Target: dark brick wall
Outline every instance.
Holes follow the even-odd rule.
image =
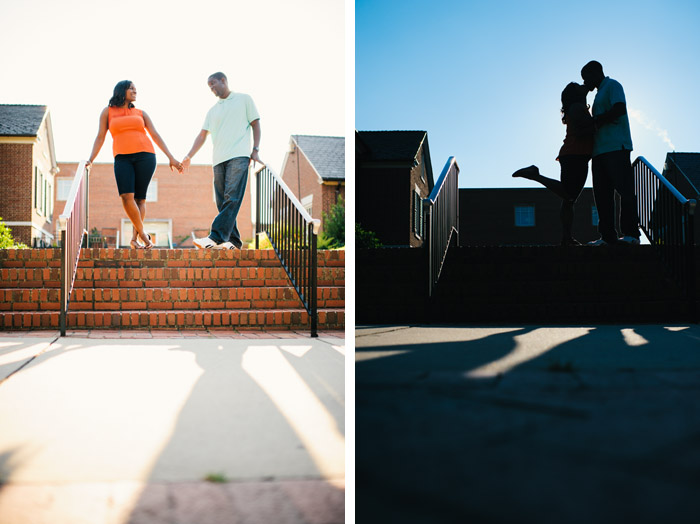
[[[460,245],[490,245],[559,244],[563,233],[559,216],[562,200],[546,189],[528,188],[467,189],[461,188],[460,193]],[[592,224],[593,191],[585,187],[576,204],[573,232],[574,237],[583,243],[599,238],[597,227]],[[515,205],[535,205],[535,227],[515,227]]]

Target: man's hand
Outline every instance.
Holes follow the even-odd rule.
[[[260,159],[258,150],[256,150],[254,149],[251,154],[250,157],[253,161],[264,165],[264,161],[263,163]]]

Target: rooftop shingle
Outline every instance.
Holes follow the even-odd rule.
[[[700,153],[667,153],[667,163],[670,158],[696,188],[700,190]],[[685,195],[686,197],[695,198],[695,196],[691,196]]]
[[[312,164],[323,180],[345,180],[345,141],[344,137],[319,136],[305,135],[291,135],[298,146]]]
[[[405,131],[357,131],[357,135],[368,152],[371,159],[377,161],[412,161],[416,156],[421,144],[426,136],[426,131]]]
[[[0,104],[0,136],[37,136],[38,131],[47,110],[46,105],[20,105]]]

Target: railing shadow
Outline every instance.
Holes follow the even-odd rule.
[[[460,328],[441,329],[445,337],[421,345],[416,334],[393,340],[392,345],[375,344],[359,330],[356,368],[356,517],[359,522],[517,522],[623,522],[634,516],[637,522],[692,522],[700,505],[691,495],[697,487],[693,454],[700,431],[697,382],[700,377],[700,328],[694,325],[671,328],[648,325],[563,328],[559,335],[548,336],[538,328],[484,328],[481,335],[460,338]]]
[[[93,498],[104,492],[109,494],[111,522],[217,522],[341,522],[344,514],[344,415],[342,355],[327,347],[330,355],[300,340],[251,340],[242,348],[226,339],[199,339],[196,345],[181,344],[179,340],[114,340],[106,343],[125,347],[104,351],[105,340],[92,349],[90,339],[59,338],[55,349],[44,353],[9,380],[22,380],[26,373],[53,373],[81,364],[76,376],[66,377],[58,395],[79,398],[81,390],[92,398],[79,406],[58,404],[62,431],[70,431],[76,441],[89,443],[84,451],[71,445],[68,458],[53,456],[55,444],[40,450],[44,460],[51,460],[51,471],[73,476],[66,468],[74,459],[73,469],[90,471],[89,478],[80,477],[80,485],[60,487],[57,492],[77,497],[72,503],[73,517],[108,501]],[[4,480],[12,477],[29,451],[21,450],[2,457]],[[84,405],[100,405],[94,415],[82,425],[74,411],[92,410]],[[114,485],[82,493],[79,487],[109,480]],[[82,362],[75,359],[56,361],[80,349]],[[228,482],[202,482],[208,475]],[[60,509],[71,510],[71,503],[64,502]],[[53,393],[37,392],[39,399]],[[110,386],[123,383],[125,390]],[[89,521],[102,522],[95,514]],[[14,366],[22,358],[11,358]],[[131,351],[127,359],[121,351]]]

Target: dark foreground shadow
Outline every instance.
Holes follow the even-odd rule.
[[[565,336],[542,352],[536,348],[549,344],[541,329],[530,327],[492,334],[473,340],[368,347],[358,341],[356,371],[356,516],[358,522],[553,522],[695,522],[700,505],[694,494],[700,486],[700,328],[669,330],[659,326],[599,326]],[[489,378],[471,376],[469,372],[505,363],[518,363]]]

